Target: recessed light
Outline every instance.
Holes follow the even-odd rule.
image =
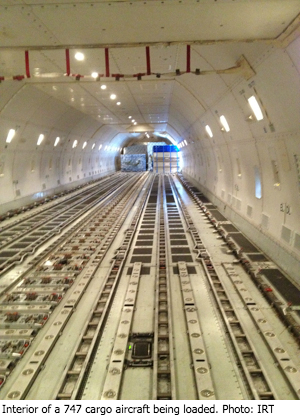
[[[44,138],[44,135],[42,134],[40,134],[37,142],[37,145],[40,145],[42,142]]]
[[[16,132],[14,129],[10,129],[7,136],[6,141],[8,143],[10,143],[15,135],[15,131]]]
[[[104,90],[108,87],[107,86],[103,84],[102,86],[101,84],[101,89]]]
[[[96,72],[92,72],[91,76],[96,79],[98,77],[98,73]]]
[[[258,121],[262,120],[263,118],[263,114],[255,96],[251,96],[248,100],[249,103],[252,109],[257,120]]]
[[[78,51],[75,55],[75,59],[79,61],[83,61],[84,59],[85,58],[83,53],[79,52]]]
[[[226,132],[229,132],[230,130],[230,128],[226,119],[224,115],[220,116],[220,121],[222,125]]]
[[[115,94],[111,94],[110,97],[111,100],[115,100],[117,96]]]
[[[210,138],[214,137],[213,136],[212,130],[211,129],[209,125],[207,125],[206,124],[205,129]]]
[[[133,116],[128,116],[129,119],[133,118],[131,117]]]
[[[134,122],[134,125],[137,125],[137,122]]]
[[[119,106],[120,104],[121,106],[121,102],[120,102],[115,103]]]

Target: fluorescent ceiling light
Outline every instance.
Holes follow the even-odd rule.
[[[222,125],[226,132],[229,132],[230,130],[230,128],[226,119],[224,115],[220,116],[220,121]]]
[[[15,131],[16,132],[14,129],[10,129],[7,136],[6,141],[6,143],[10,143],[15,135]]]
[[[60,140],[60,137],[56,137],[55,144],[54,142],[54,146],[55,148],[58,144]]]
[[[111,100],[115,100],[117,96],[115,94],[111,94],[110,97]]]
[[[83,61],[84,59],[85,58],[83,53],[79,52],[78,51],[75,55],[75,59],[79,61]]]
[[[99,151],[102,147],[102,144],[99,145]]]
[[[102,86],[101,84],[101,89],[104,90],[108,87],[107,86],[103,84]]]
[[[211,129],[209,125],[207,125],[206,124],[205,129],[210,138],[214,137],[213,136],[212,130]]]
[[[77,140],[74,140],[72,147],[73,148],[75,148],[77,146],[78,142]]]
[[[185,145],[187,145],[187,141],[185,139],[184,141]]]
[[[87,144],[86,140],[83,144],[82,148],[83,150],[86,146]]]
[[[256,96],[251,96],[248,100],[248,101],[255,116],[257,120],[258,121],[263,119],[263,114],[259,105],[255,97]]]
[[[93,150],[95,146],[95,142],[92,146],[92,150]]]
[[[37,142],[37,145],[40,145],[42,142],[44,138],[44,135],[42,134],[40,134]]]

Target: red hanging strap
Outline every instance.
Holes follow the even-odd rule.
[[[191,56],[190,53],[191,55],[190,45],[187,45],[187,52],[186,61],[187,59],[186,72],[189,73],[190,73],[190,60]]]
[[[105,61],[106,73],[106,77],[109,77],[110,76],[109,61],[109,49],[107,48],[105,48]]]
[[[29,51],[25,51],[25,61],[26,77],[29,78],[30,78],[30,74],[29,61]]]
[[[69,49],[67,49],[65,50],[66,58],[66,75],[69,76],[70,76],[70,60]]]
[[[151,75],[151,70],[150,55],[150,47],[148,46],[146,46],[146,57],[147,71],[147,75]]]

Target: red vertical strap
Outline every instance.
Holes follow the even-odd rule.
[[[189,73],[190,73],[190,62],[191,54],[190,45],[187,45],[187,53],[186,60],[187,58],[186,72]]]
[[[146,46],[146,57],[147,71],[147,75],[151,75],[151,70],[150,55],[150,47],[148,46]]]
[[[29,61],[29,51],[25,51],[25,61],[26,77],[29,78],[30,78],[30,74]]]
[[[70,60],[69,49],[67,49],[65,50],[66,58],[66,72],[67,76],[70,76]]]
[[[105,48],[105,59],[106,73],[106,77],[109,77],[110,76],[109,61],[109,49],[107,48]]]

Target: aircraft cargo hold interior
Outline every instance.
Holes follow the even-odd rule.
[[[0,320],[0,400],[109,400],[238,400],[300,400],[300,94],[300,9],[298,0],[221,0],[143,1],[137,0],[53,1],[0,1]]]

